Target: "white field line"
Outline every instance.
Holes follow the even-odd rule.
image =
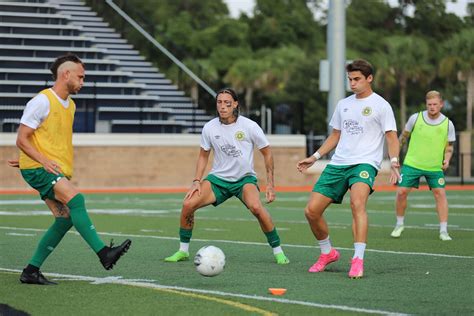
[[[74,275],[54,273],[42,273],[48,276],[55,278],[59,278],[68,281],[80,281],[89,282],[92,284],[118,284],[145,288],[158,289],[164,289],[213,295],[227,297],[231,297],[255,300],[260,301],[267,301],[285,304],[301,305],[318,308],[331,309],[372,314],[387,315],[408,315],[403,313],[372,309],[367,309],[341,305],[324,304],[302,301],[293,300],[252,295],[225,292],[221,291],[205,290],[194,288],[190,288],[175,286],[170,286],[152,283],[155,280],[146,280],[124,279],[119,276],[102,278],[78,275]],[[2,268],[0,266],[0,271],[20,273],[23,272],[21,270]]]
[[[370,252],[383,253],[401,255],[414,255],[438,257],[451,258],[474,259],[474,256],[470,256],[452,255],[431,253],[413,252],[406,252],[383,250],[371,249],[367,249],[364,251]],[[179,240],[179,237],[158,236],[150,235],[129,234],[104,232],[97,232],[101,235],[108,236],[116,236],[130,238],[137,238],[171,240]],[[263,246],[268,247],[268,243],[226,240],[211,239],[204,239],[192,238],[193,241],[220,243],[236,244],[243,245],[248,245]],[[26,228],[10,227],[0,226],[0,229],[6,230],[21,231],[32,231],[41,232],[45,231],[44,229]],[[314,249],[318,247],[315,246],[305,245],[289,244],[281,244],[285,247]],[[334,247],[339,250],[353,251],[353,248]],[[76,232],[73,232],[69,232],[78,235],[80,235]]]
[[[121,215],[150,216],[163,217],[171,217],[170,214],[179,212],[179,210],[149,210],[135,209],[105,210],[89,209],[87,213],[94,214]],[[29,210],[25,211],[0,211],[0,216],[50,216],[52,212],[45,210]],[[215,220],[245,222],[253,222],[256,220],[252,218],[213,217],[200,216],[200,214],[204,213],[208,210],[203,209],[198,212],[196,217],[200,219],[217,221]],[[416,225],[404,226],[407,228],[421,229],[434,230],[438,228],[437,224],[426,224],[422,226]],[[331,228],[347,229],[351,227],[351,224],[333,222],[329,222]],[[307,224],[307,221],[303,220],[276,220],[280,224]],[[449,229],[457,231],[474,231],[474,228],[469,228],[459,227],[459,225],[450,224]],[[370,224],[370,227],[377,227],[384,228],[388,227],[393,228],[393,225]],[[457,214],[460,216],[474,216],[474,214]],[[369,209],[368,213],[380,213],[380,211],[370,211]],[[451,217],[456,217],[456,214],[450,214]],[[430,215],[425,213],[420,213],[424,215]],[[417,212],[410,212],[411,215]],[[347,212],[351,212],[348,209]]]

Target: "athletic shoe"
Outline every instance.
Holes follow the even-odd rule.
[[[169,262],[174,262],[185,261],[189,260],[189,253],[184,251],[179,250],[171,256],[165,258],[164,261]]]
[[[340,256],[339,252],[336,249],[332,248],[330,252],[327,254],[321,254],[316,263],[311,266],[308,271],[312,273],[324,271],[327,265],[338,260]]]
[[[50,281],[44,277],[44,276],[40,271],[36,271],[31,273],[27,273],[24,269],[20,277],[20,282],[23,283],[29,284],[48,285],[57,285],[57,283]]]
[[[113,243],[111,240],[110,246],[107,246],[103,248],[103,249],[99,251],[99,255],[100,261],[105,269],[108,270],[112,269],[113,267],[122,255],[126,253],[130,247],[131,243],[131,240],[127,239],[120,246],[114,247],[113,248]]]
[[[358,259],[360,258],[356,257],[352,259],[351,264],[351,268],[348,275],[349,275],[349,278],[356,279],[362,278],[363,276],[364,267],[363,264],[363,259]]]
[[[290,262],[289,260],[283,252],[281,252],[277,254],[274,254],[276,261],[276,263],[282,265],[289,264]]]
[[[401,235],[401,234],[404,230],[404,226],[402,225],[400,226],[396,226],[392,232],[391,235],[391,237],[395,238],[399,238]]]
[[[451,241],[452,239],[447,232],[440,232],[439,239],[443,241]]]

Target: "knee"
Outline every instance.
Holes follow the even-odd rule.
[[[264,210],[263,206],[259,203],[252,203],[247,205],[248,208],[255,217],[260,218],[262,213],[264,212]]]
[[[185,200],[183,203],[182,208],[182,212],[187,214],[192,213],[194,212],[196,208],[196,204],[193,201],[189,200]]]
[[[365,201],[362,199],[352,199],[350,202],[350,204],[352,211],[353,214],[359,214],[365,212]]]
[[[397,192],[396,199],[399,201],[404,201],[406,200],[408,196],[408,192],[404,190],[400,190],[398,191]]]
[[[318,213],[314,211],[308,206],[306,206],[305,209],[305,216],[308,221],[311,221],[318,220],[320,217]]]

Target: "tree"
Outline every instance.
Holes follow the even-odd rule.
[[[385,77],[386,82],[397,82],[399,88],[400,100],[400,118],[401,124],[405,124],[407,120],[406,114],[407,110],[407,90],[409,81],[419,81],[427,83],[434,77],[430,63],[430,51],[426,42],[422,38],[418,38],[414,36],[392,36],[385,39],[384,44],[384,50],[377,55],[379,68],[377,76],[377,82],[381,78]]]
[[[455,35],[443,44],[445,56],[442,60],[439,67],[440,75],[447,77],[455,75],[461,80],[466,81],[467,103],[467,120],[466,129],[472,132],[472,111],[474,96],[474,29],[470,28],[471,29],[466,29]]]

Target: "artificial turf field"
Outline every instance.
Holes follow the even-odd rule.
[[[117,244],[129,237],[133,242],[129,251],[112,271],[105,271],[94,254],[73,228],[41,268],[47,277],[58,282],[58,286],[22,285],[18,280],[21,270],[29,260],[40,238],[53,219],[48,210],[35,195],[0,195],[0,303],[34,315],[230,315],[267,314],[295,315],[318,314],[331,315],[362,314],[425,314],[474,315],[474,195],[472,191],[446,191],[450,205],[449,232],[454,241],[443,242],[438,239],[438,222],[431,192],[415,191],[410,195],[404,233],[400,239],[393,239],[389,236],[395,222],[394,207],[395,192],[375,192],[369,199],[368,208],[370,227],[366,253],[364,278],[355,281],[347,277],[352,251],[351,216],[347,195],[343,205],[333,205],[326,212],[332,243],[341,253],[341,259],[329,266],[326,272],[313,274],[306,272],[320,254],[303,213],[309,193],[277,193],[277,200],[268,206],[281,237],[284,250],[292,263],[285,266],[277,265],[256,220],[237,199],[232,199],[217,208],[211,206],[198,211],[190,249],[191,258],[200,247],[211,244],[221,248],[226,255],[227,263],[223,273],[213,278],[202,277],[196,272],[192,262],[164,263],[163,258],[177,251],[179,214],[183,194],[86,194],[86,203],[93,222],[104,240],[114,239]],[[270,287],[288,288],[285,296],[273,296],[267,292]]]

